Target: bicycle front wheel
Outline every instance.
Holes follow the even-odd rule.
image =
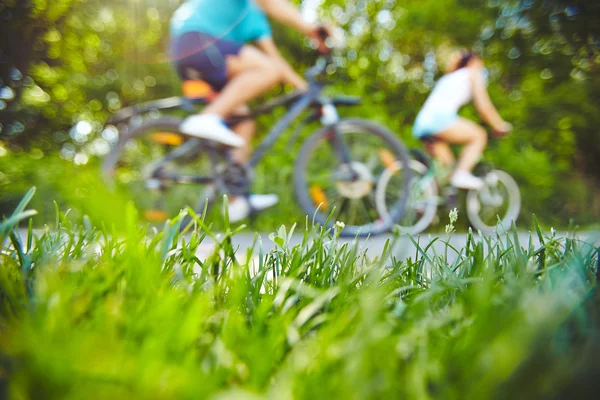
[[[469,191],[467,195],[467,213],[469,220],[475,229],[479,230],[485,234],[491,233],[496,229],[506,230],[510,227],[512,222],[516,222],[520,212],[521,201],[521,197],[518,185],[514,179],[508,174],[500,170],[491,170],[481,177],[484,181],[484,185],[482,189],[477,191],[473,190]]]
[[[410,171],[406,169],[399,171],[393,195],[396,199],[390,203],[387,215],[382,215],[378,212],[375,199],[377,182],[382,173],[396,163],[406,165],[410,158],[404,145],[392,132],[376,124],[360,119],[344,119],[332,127],[324,127],[310,136],[302,146],[296,162],[294,179],[296,195],[303,210],[319,224],[331,227],[337,222],[344,227],[340,233],[344,236],[365,236],[371,234],[379,234],[390,230],[393,225],[401,219],[406,205],[409,185]],[[340,155],[340,151],[333,142],[338,139],[345,147],[351,162],[342,162]]]
[[[434,176],[427,176],[428,167],[422,163],[416,160],[411,160],[407,166],[412,172],[412,177],[410,180],[410,185],[408,201],[404,214],[397,225],[401,232],[413,235],[423,232],[432,222],[436,216],[439,201],[438,188]],[[380,214],[384,216],[388,215],[388,204],[393,204],[396,200],[393,188],[394,185],[398,186],[402,184],[403,175],[401,171],[407,167],[399,163],[395,163],[391,168],[387,168],[382,174],[377,184],[376,195],[376,203]]]

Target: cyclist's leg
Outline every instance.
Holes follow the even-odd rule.
[[[245,46],[238,56],[231,56],[227,57],[227,70],[230,80],[225,86],[222,92],[212,104],[205,108],[203,112],[207,113],[216,113],[223,116],[222,109],[218,103],[215,111],[215,103],[221,101],[224,95],[227,102],[227,97],[235,93],[239,84],[238,76],[250,72],[252,77],[257,70],[262,74],[270,74],[273,78],[272,85],[277,84],[277,72],[272,70],[267,60],[258,50],[251,46]],[[244,165],[248,162],[251,152],[250,143],[255,134],[256,124],[251,120],[247,120],[236,125],[232,130],[245,139],[247,145],[233,150],[232,155],[233,160]],[[249,111],[247,106],[244,104],[234,109],[235,113],[244,113]],[[233,87],[233,90],[227,88]],[[267,86],[266,90],[270,89]]]
[[[445,168],[451,165],[455,162],[454,156],[448,143],[441,140],[433,140],[425,143],[425,147],[428,153],[433,157],[440,161],[440,162]]]
[[[249,160],[251,152],[251,142],[256,132],[256,124],[254,120],[247,119],[237,124],[231,129],[244,139],[246,144],[242,147],[233,149],[231,154],[234,161],[240,164],[245,165]],[[236,114],[242,114],[250,112],[248,106],[244,105],[239,107],[235,110]]]
[[[220,93],[200,114],[188,117],[181,125],[182,132],[195,136],[216,141],[238,148],[247,145],[241,137],[224,125],[222,121],[238,107],[243,105],[272,87],[282,80],[282,76],[279,65],[259,50],[253,47],[215,39],[211,36],[200,33],[190,33],[174,40],[173,51],[178,72],[183,79],[202,79],[209,83],[215,91]],[[241,132],[246,132],[248,125]]]
[[[188,117],[181,126],[182,131],[197,136],[229,144],[237,148],[233,153],[233,160],[246,164],[250,150],[250,140],[254,134],[255,129],[253,121],[246,121],[239,124],[232,131],[223,124],[222,119],[234,111],[243,112],[247,99],[252,99],[281,80],[276,65],[268,62],[268,58],[258,50],[249,46],[239,46],[233,43],[221,41],[200,33],[192,33],[174,42],[175,65],[182,79],[203,79],[209,83],[216,92],[221,91],[217,98],[198,115]],[[232,222],[243,218],[248,214],[250,207],[259,210],[277,203],[277,195],[257,195],[249,197],[247,201],[240,197],[232,197],[229,206],[229,214]],[[251,85],[258,82],[259,90]],[[242,94],[236,97],[236,91]]]
[[[460,171],[471,172],[480,159],[487,144],[487,136],[485,130],[477,124],[465,118],[460,118],[448,128],[436,134],[435,137],[452,144],[459,144],[464,146],[459,158],[456,171]]]
[[[272,88],[278,83],[282,81],[283,77],[279,64],[271,59],[253,46],[247,45],[240,50],[239,54],[227,56],[226,61],[229,80],[220,93],[209,106],[204,109],[202,113],[211,114],[215,114],[224,118],[230,114],[238,107],[257,97]]]
[[[283,76],[283,81],[286,83],[291,85],[300,90],[306,90],[308,86],[307,82],[301,77],[283,57],[279,51],[273,39],[269,37],[267,37],[256,42],[257,47],[274,60],[279,63]]]
[[[245,111],[238,107],[243,107],[246,102],[258,96],[282,81],[282,75],[278,65],[257,49],[251,46],[244,46],[238,55],[226,57],[228,79],[229,80],[219,95],[203,112],[212,113],[225,117],[234,110]],[[229,207],[229,214],[231,223],[247,217],[251,207],[255,210],[261,210],[275,205],[278,201],[278,197],[273,194],[252,194],[247,200],[239,197],[232,198]],[[255,131],[254,123],[250,121],[239,124],[234,131],[246,139],[246,145],[233,151],[232,156],[235,161],[245,164],[248,160],[250,155],[250,141]]]

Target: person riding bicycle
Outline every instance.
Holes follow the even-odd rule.
[[[458,110],[472,100],[480,117],[496,132],[502,134],[508,133],[512,129],[512,125],[503,120],[489,98],[486,86],[486,71],[481,57],[476,53],[469,51],[460,51],[452,54],[447,65],[448,73],[439,80],[416,118],[413,128],[413,135],[425,143],[427,151],[445,166],[453,165],[454,157],[448,144],[459,144],[464,146],[456,167],[450,179],[450,183],[456,187],[464,189],[480,189],[483,185],[483,181],[471,173],[483,153],[487,143],[487,135],[485,129],[479,125],[467,119],[458,116]]]
[[[306,90],[307,84],[281,56],[273,40],[270,26],[266,15],[318,41],[320,50],[325,48],[320,34],[321,26],[304,21],[298,9],[287,0],[187,0],[174,12],[170,27],[171,38],[170,53],[177,72],[182,80],[202,80],[209,84],[216,95],[200,114],[189,117],[180,126],[181,132],[193,136],[214,141],[236,148],[232,156],[237,163],[246,164],[250,153],[249,143],[256,129],[252,121],[243,122],[230,129],[223,120],[234,112],[244,111],[246,103],[281,83],[288,83],[300,90]],[[251,207],[257,210],[264,209],[278,203],[277,195],[251,195],[248,199],[237,197],[230,200],[229,215],[232,222],[242,219],[248,215]]]

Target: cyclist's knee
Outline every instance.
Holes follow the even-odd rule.
[[[246,114],[250,112],[250,109],[248,105],[246,104],[239,106],[234,110],[234,114]]]
[[[477,137],[478,135],[478,140],[481,145],[485,147],[487,145],[488,139],[487,133],[484,128],[480,128]]]
[[[277,60],[269,59],[269,62],[264,65],[263,69],[265,73],[265,78],[271,80],[275,84],[281,82],[283,79],[283,66]]]
[[[474,125],[472,130],[471,135],[470,141],[478,144],[485,147],[487,144],[487,134],[484,128],[478,125]]]

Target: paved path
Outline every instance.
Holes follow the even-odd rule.
[[[387,241],[395,238],[391,235],[382,235],[359,240],[359,245],[365,248],[370,256],[377,256],[381,254]],[[415,255],[416,248],[410,239],[406,236],[401,236],[396,242],[392,254],[399,259],[403,259]],[[422,234],[419,238],[415,238],[423,247],[434,239],[439,238],[432,248],[439,253],[444,251],[446,242],[449,236],[443,233],[438,234]],[[243,252],[252,246],[255,240],[255,234],[248,232],[242,232],[233,237],[233,245],[238,248]],[[577,235],[579,239],[595,247],[600,246],[600,231],[593,231],[591,232],[583,232]],[[449,243],[454,247],[459,250],[466,245],[467,234],[454,234],[450,236]],[[263,248],[265,252],[272,249],[276,246],[269,238],[269,233],[259,233],[262,240]],[[528,246],[530,236],[529,232],[519,232],[519,243],[524,247]],[[209,254],[213,247],[212,239],[208,239],[201,247],[200,252],[204,255]],[[293,234],[290,245],[293,246],[301,243],[303,237],[299,234]],[[532,235],[534,246],[539,246],[539,241],[536,234]],[[339,243],[344,243],[353,242],[353,239],[342,238]],[[557,233],[557,237],[564,237],[565,234]]]
[[[467,234],[454,234],[450,236],[444,233],[430,234],[425,233],[415,239],[424,247],[437,237],[438,239],[431,248],[440,254],[445,250],[445,242],[449,239],[449,243],[459,251],[466,245]],[[368,238],[359,238],[358,242],[360,247],[365,249],[372,258],[381,255],[388,240],[394,241],[393,235],[381,235]],[[404,235],[398,238],[392,251],[392,255],[399,259],[403,259],[416,254],[416,249],[412,241]],[[256,233],[248,232],[241,232],[233,237],[233,245],[238,248],[239,255],[245,254],[247,249],[254,245]],[[580,232],[576,237],[594,247],[600,246],[600,231]],[[198,250],[198,257],[203,258],[211,254],[214,248],[214,243],[211,238],[207,237]],[[258,233],[262,241],[263,250],[268,253],[275,245],[269,238],[270,233]],[[526,247],[528,246],[530,236],[529,232],[519,232],[518,236],[521,246]],[[291,239],[290,246],[299,245],[304,237],[300,234],[294,234]],[[534,246],[539,246],[539,241],[536,234],[532,234]],[[353,239],[342,238],[338,242],[343,243],[353,242]],[[21,236],[25,238],[27,230],[20,230]],[[557,233],[557,237],[564,237],[565,233]],[[449,256],[452,260],[455,252],[449,252]],[[255,244],[255,257],[258,252],[256,251],[259,244]]]

